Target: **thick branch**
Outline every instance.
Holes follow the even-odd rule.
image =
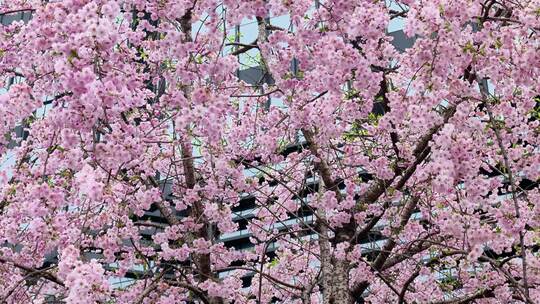
[[[421,137],[413,151],[413,156],[415,156],[415,160],[405,171],[395,186],[395,190],[401,190],[416,170],[417,166],[422,162],[423,162],[429,153],[429,143],[433,137],[452,116],[455,113],[456,107],[455,105],[446,110],[442,123],[431,128],[425,135]],[[358,206],[361,204],[371,204],[377,201],[381,195],[385,192],[389,184],[391,184],[392,180],[377,180],[360,199]],[[388,258],[390,250],[384,250],[391,248],[392,250],[395,245],[392,240],[389,240],[374,262],[374,266],[378,271],[382,268],[384,261]],[[359,298],[369,285],[368,281],[361,282],[351,290],[354,298]],[[364,228],[361,231],[359,235],[362,236],[370,232]],[[410,215],[408,212],[403,215]],[[374,225],[371,221],[370,225]],[[393,178],[394,180],[397,176]]]
[[[237,46],[242,47],[231,52],[231,55],[236,56],[244,53],[252,49],[257,48],[258,48],[257,39],[255,39],[252,43],[248,44],[240,43],[239,42],[229,43],[225,44],[228,46]]]
[[[45,100],[44,103],[44,105],[47,105],[52,103],[64,97],[68,96],[72,96],[74,94],[71,92],[66,92],[62,93],[53,97],[53,98]]]
[[[34,273],[44,278],[61,286],[64,286],[64,284],[55,274],[42,270],[37,269],[23,265],[19,263],[15,262],[10,259],[4,257],[0,257],[0,262],[2,263],[11,264],[16,267],[27,272]]]
[[[143,303],[144,299],[153,291],[158,287],[158,284],[166,272],[164,269],[148,286],[147,286],[139,296],[135,302],[135,303],[139,304]]]
[[[483,298],[494,297],[495,295],[492,289],[484,289],[470,295],[465,296],[458,298],[447,300],[442,301],[438,302],[434,302],[434,304],[462,304],[475,303],[475,300]]]
[[[488,99],[489,93],[486,82],[479,79],[477,79],[484,100],[485,108],[489,117],[491,127],[495,134],[498,146],[503,157],[504,164],[508,173],[508,177],[511,189],[511,195],[515,210],[517,220],[519,221],[520,217],[520,213],[519,204],[517,196],[517,191],[513,174],[511,167],[507,149],[504,144],[503,139],[494,117],[491,105]],[[529,299],[529,290],[527,274],[527,261],[526,250],[524,242],[524,231],[519,231],[519,240],[521,252],[522,264],[522,270],[524,293],[526,299]]]

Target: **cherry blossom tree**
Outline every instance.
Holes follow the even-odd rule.
[[[0,174],[0,298],[2,303],[228,303],[540,303],[540,196],[537,181],[540,177],[540,81],[540,0],[403,0],[390,6],[382,0],[222,0],[0,0],[0,16],[31,12],[32,20],[0,26],[0,79],[24,78],[0,96],[0,153],[14,157],[14,165]],[[242,249],[224,245],[219,236],[241,230],[233,218],[242,195],[253,195],[257,212],[246,221],[253,248]],[[242,68],[236,56],[254,52],[265,78],[253,85],[237,79],[237,71]],[[402,19],[415,45],[400,53],[385,31],[393,19]],[[234,27],[247,19],[258,24],[258,36],[251,44],[234,41]],[[268,17],[285,15],[291,20],[289,29],[272,24]],[[163,222],[144,220],[148,211],[158,209]],[[22,124],[29,135],[23,140],[13,135],[14,127]],[[132,282],[116,287],[113,280],[136,274]],[[250,287],[242,287],[242,277],[253,276]],[[378,248],[365,247],[376,237]],[[166,184],[171,186],[169,197],[163,195]],[[144,231],[152,231],[150,239],[143,237]]]

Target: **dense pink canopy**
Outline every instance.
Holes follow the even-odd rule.
[[[403,0],[390,6],[382,0],[323,0],[316,7],[312,0],[64,0],[0,0],[0,14],[6,16],[27,10],[33,18],[0,27],[0,79],[25,78],[0,95],[0,153],[14,162],[0,177],[0,303],[43,303],[52,296],[67,303],[268,303],[274,299],[284,303],[352,303],[363,296],[368,303],[540,303],[540,195],[537,182],[540,177],[540,80],[540,0]],[[236,57],[250,53],[272,81],[255,85],[238,80],[236,71],[243,68]],[[384,32],[393,19],[403,19],[407,36],[416,38],[414,46],[400,53]],[[258,208],[242,229],[233,219],[240,197],[253,194]],[[235,26],[245,19],[259,24],[257,39],[249,44],[234,41]],[[254,247],[248,250],[226,246],[219,237],[246,228]],[[30,135],[16,147],[8,150],[15,126],[23,124]],[[271,25],[266,17],[283,15],[290,17],[290,28]],[[144,221],[145,211],[160,210],[163,223]],[[160,180],[172,182],[171,199],[164,200]],[[316,189],[305,196],[306,178],[318,181]],[[378,235],[377,249],[367,250],[365,240]],[[133,272],[141,275],[129,284],[115,284]],[[302,147],[285,156],[284,149],[298,141]],[[242,288],[242,276],[254,274],[250,287]],[[265,255],[271,245],[275,249],[273,258]],[[154,231],[150,239],[142,237],[148,230]],[[384,110],[373,114],[374,105]],[[293,58],[298,69],[290,70]]]

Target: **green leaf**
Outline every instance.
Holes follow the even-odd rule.
[[[80,58],[77,51],[73,49],[69,51],[68,57],[67,59],[70,64],[72,64],[74,59],[80,59]]]
[[[475,49],[473,43],[470,41],[468,41],[462,48],[462,50],[466,53],[471,52],[469,53],[474,53],[475,51]]]
[[[502,40],[498,37],[497,36],[495,43],[495,47],[496,49],[500,49],[503,45]]]
[[[271,268],[277,266],[277,265],[279,262],[279,260],[275,258],[275,259],[272,260],[269,264],[269,268]]]

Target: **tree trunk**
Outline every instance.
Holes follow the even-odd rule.
[[[334,294],[335,304],[353,304],[354,301],[349,291],[349,272],[350,268],[349,265],[349,261],[345,260],[336,260],[334,264],[334,269],[333,278]]]

